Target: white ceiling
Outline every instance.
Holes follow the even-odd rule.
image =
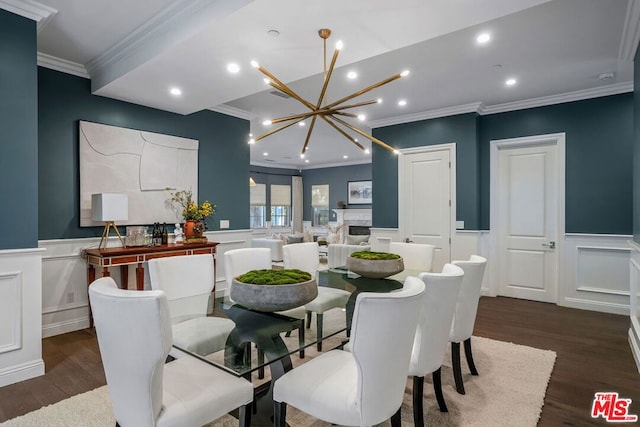
[[[329,60],[336,40],[344,42],[326,97],[330,102],[406,69],[411,71],[409,78],[397,80],[353,101],[382,98],[384,102],[361,109],[368,121],[356,124],[363,129],[448,114],[473,111],[486,113],[631,90],[633,77],[633,57],[640,36],[638,0],[351,0],[302,1],[298,0],[114,0],[106,1],[40,0],[41,4],[53,10],[39,27],[38,48],[42,65],[91,76],[93,93],[187,115],[207,108],[250,119],[252,132],[257,135],[269,130],[260,124],[264,119],[303,112],[305,108],[294,100],[275,97],[249,62],[254,59],[301,95],[315,103],[322,85],[323,55],[322,41],[317,34],[319,28],[330,28],[334,32],[327,44]],[[251,164],[300,168],[367,162],[371,159],[333,129],[317,126],[312,135],[306,163],[298,157],[308,129],[295,126],[256,143],[251,149]],[[488,32],[493,40],[480,47],[474,39],[481,32]],[[230,61],[241,66],[240,72],[232,76],[225,70]],[[171,86],[179,86],[184,93],[177,99],[167,92]],[[0,7],[13,11],[9,6],[26,0],[0,0]],[[344,78],[353,69],[360,75],[355,81]],[[519,82],[510,88],[503,83],[511,76]],[[612,79],[598,79],[601,73],[616,73]],[[408,101],[402,109],[396,104],[400,97]],[[268,36],[269,30],[279,30],[279,37]]]

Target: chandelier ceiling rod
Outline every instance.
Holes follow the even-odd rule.
[[[355,92],[336,101],[322,106],[326,93],[342,44],[338,41],[328,69],[326,65],[326,42],[332,31],[328,29],[322,29],[317,32],[323,40],[324,50],[323,72],[324,74],[323,85],[315,105],[300,96],[288,86],[253,60],[252,65],[265,75],[270,86],[283,93],[295,99],[311,111],[282,117],[265,121],[264,124],[268,125],[285,122],[290,122],[271,130],[249,141],[250,144],[274,134],[306,119],[311,117],[311,121],[300,156],[303,157],[308,148],[309,141],[318,117],[321,118],[339,133],[364,151],[369,151],[354,138],[338,126],[339,124],[355,132],[390,151],[397,152],[393,147],[345,121],[336,117],[336,115],[351,117],[358,117],[355,113],[343,111],[372,104],[379,102],[374,100],[359,102],[342,106],[343,103],[409,74],[408,70],[402,72]]]

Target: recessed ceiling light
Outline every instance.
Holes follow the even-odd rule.
[[[399,106],[405,106],[407,103],[407,101],[405,100],[399,100],[398,103]]]
[[[516,85],[517,81],[515,78],[510,78],[506,80],[505,83],[508,86],[512,86]]]
[[[358,120],[362,121],[366,120],[366,116],[364,114],[360,114],[357,116]]]
[[[344,159],[348,159],[348,155],[344,155],[343,157]]]
[[[306,122],[302,121],[298,123],[300,127],[301,126],[302,127],[306,125]]]
[[[249,137],[253,137],[253,134],[251,133],[249,133]]]
[[[491,39],[491,38],[490,34],[486,33],[482,33],[477,36],[476,40],[478,44],[484,44],[488,43]]]
[[[309,163],[309,160],[307,159],[306,158],[305,163]]]
[[[240,70],[240,66],[236,63],[229,63],[227,66],[227,71],[230,73],[235,74],[239,72]]]
[[[272,37],[278,37],[280,34],[281,33],[277,30],[273,29],[269,30],[268,30],[267,34]]]
[[[264,156],[268,156],[268,152],[264,152],[263,155]]]
[[[358,75],[357,72],[353,71],[349,71],[347,74],[347,78],[350,79],[356,79]]]
[[[171,89],[170,87],[170,94],[174,96],[180,96],[182,93],[181,89],[180,89],[176,87],[172,87]]]
[[[379,98],[376,100],[378,104],[381,104],[383,102],[382,98]]]
[[[303,159],[305,156],[305,154],[300,154],[300,158]]]

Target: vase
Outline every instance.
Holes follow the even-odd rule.
[[[204,228],[200,220],[186,220],[184,227],[184,235],[186,240],[197,238],[201,238],[204,232]]]

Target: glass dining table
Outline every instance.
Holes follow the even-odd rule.
[[[177,342],[174,332],[174,348],[206,362],[237,376],[246,378],[254,383],[256,400],[264,401],[264,412],[270,413],[272,404],[271,395],[271,386],[275,380],[298,364],[303,363],[315,354],[314,345],[322,340],[325,351],[341,347],[348,339],[354,307],[357,296],[360,292],[391,292],[402,288],[404,279],[411,275],[417,276],[420,272],[407,270],[385,279],[373,279],[362,277],[343,268],[337,268],[326,271],[319,271],[317,285],[347,290],[351,295],[344,309],[335,309],[324,313],[323,337],[316,337],[315,327],[306,330],[299,336],[299,328],[304,328],[304,319],[292,317],[282,313],[260,312],[249,309],[233,302],[227,296],[218,298],[214,301],[213,294],[169,301],[170,312],[185,313],[185,307],[203,302],[195,302],[196,298],[208,298],[208,316],[224,318],[233,322],[224,342],[218,342],[215,346],[205,345],[191,346],[185,343]],[[190,317],[182,315],[180,319],[172,318],[173,326]],[[301,352],[307,348],[306,356],[301,359]],[[268,366],[268,376],[264,379],[264,371]],[[185,333],[184,327],[181,323],[181,334]]]

